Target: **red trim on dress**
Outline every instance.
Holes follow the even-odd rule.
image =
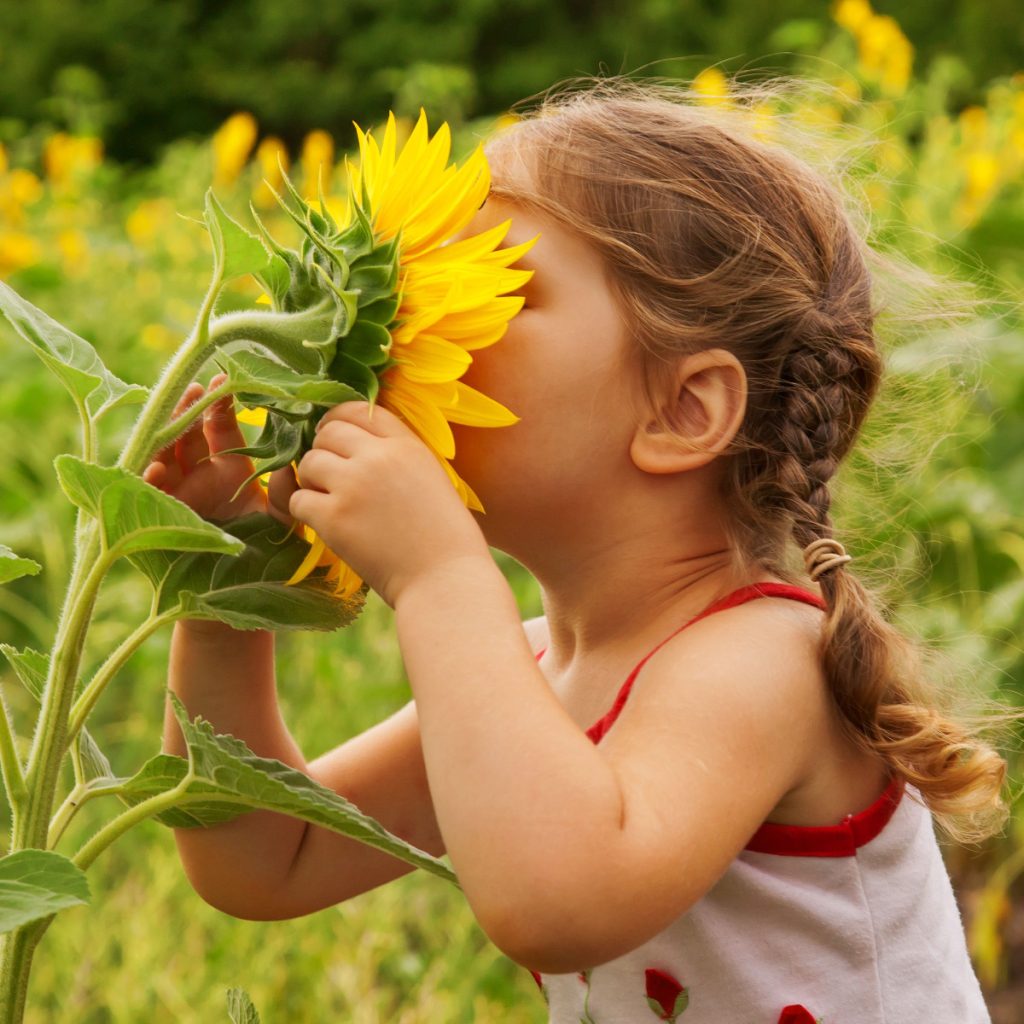
[[[880,834],[893,815],[902,798],[905,788],[905,779],[900,776],[893,776],[880,796],[867,808],[855,814],[848,814],[840,824],[825,826],[801,826],[764,822],[744,848],[754,852],[793,856],[834,857],[854,856],[857,850]]]
[[[886,788],[873,804],[856,814],[849,814],[840,824],[825,826],[801,826],[764,822],[744,848],[754,852],[794,856],[840,857],[855,855],[857,848],[872,840],[881,832],[896,810],[904,791],[904,778],[894,775]],[[737,606],[759,597],[780,597],[793,599],[825,610],[826,604],[820,596],[797,586],[765,581],[741,588],[715,602],[672,632],[636,665],[623,685],[609,711],[585,732],[596,745],[615,722],[626,702],[639,671],[651,656],[673,637],[693,623],[716,612]],[[545,647],[536,656],[538,662],[545,652]]]

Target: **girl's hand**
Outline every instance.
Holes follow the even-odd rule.
[[[320,421],[314,446],[298,463],[298,489],[291,494],[288,510],[294,517],[311,526],[326,544],[394,608],[402,591],[412,582],[466,557],[484,559],[493,566],[487,543],[470,510],[463,503],[436,457],[417,435],[390,411],[377,404],[371,415],[368,401],[349,401],[331,408]]]
[[[254,466],[250,457],[234,454],[220,454],[228,449],[245,446],[246,442],[237,423],[232,396],[228,395],[214,403],[176,440],[156,454],[142,475],[144,480],[188,505],[198,514],[206,519],[227,520],[255,511],[268,512],[290,525],[293,520],[287,511],[287,495],[293,475],[290,467],[271,474],[271,502],[257,480],[251,480],[235,500],[232,496],[242,482],[253,472]],[[206,393],[200,383],[194,382],[187,388],[171,416],[176,419]],[[216,388],[227,376],[218,373],[210,380],[210,388]],[[283,507],[273,501],[279,494],[283,494]]]

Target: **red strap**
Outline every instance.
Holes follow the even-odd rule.
[[[694,623],[716,612],[731,608],[761,597],[779,597],[793,599],[823,609],[827,607],[821,597],[803,588],[787,584],[766,581],[745,586],[716,601],[672,632],[643,658],[634,668],[620,690],[613,705],[606,714],[587,730],[587,734],[595,744],[605,735],[614,723],[626,702],[637,674],[649,658],[675,635]],[[535,656],[539,660],[545,652],[545,647]]]

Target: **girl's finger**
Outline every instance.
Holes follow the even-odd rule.
[[[236,419],[233,396],[227,394],[205,410],[203,421],[203,431],[211,456],[216,456],[223,451],[246,446],[246,440],[239,427]],[[214,389],[227,378],[227,374],[217,374],[210,380],[210,390]]]
[[[164,462],[152,461],[145,469],[142,474],[143,481],[162,490],[166,478],[168,468]]]
[[[194,469],[198,462],[208,457],[210,452],[203,430],[202,420],[198,419],[193,421],[183,434],[178,437],[174,445],[175,460],[185,476]],[[204,393],[202,387],[198,385],[199,390],[197,398]]]
[[[273,472],[270,477],[268,487],[268,510],[279,518],[285,517],[290,522],[289,504],[291,495],[299,486],[295,476],[293,468],[289,465]]]
[[[172,412],[171,419],[176,419],[203,394],[202,385],[194,381],[188,386]],[[169,469],[176,468],[175,451],[176,442],[172,442],[152,456],[153,462],[162,464]]]

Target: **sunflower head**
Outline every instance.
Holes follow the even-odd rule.
[[[300,194],[280,168],[286,194],[278,201],[303,234],[297,250],[281,246],[252,212],[272,259],[258,275],[273,308],[265,322],[281,328],[260,334],[260,343],[289,368],[288,381],[263,356],[234,354],[235,372],[248,372],[253,388],[237,392],[243,404],[259,411],[263,432],[244,452],[257,460],[255,473],[263,476],[300,458],[312,446],[316,424],[327,407],[349,399],[378,401],[405,421],[438,458],[468,508],[485,511],[478,498],[450,465],[455,445],[450,423],[481,427],[507,426],[519,421],[515,413],[458,380],[472,361],[471,352],[498,342],[525,300],[508,294],[521,288],[533,273],[512,266],[537,240],[499,249],[511,222],[456,242],[450,240],[467,225],[486,199],[491,179],[481,144],[459,169],[449,162],[451,133],[446,123],[430,138],[423,110],[405,145],[398,148],[395,116],[389,115],[381,145],[356,125],[361,159],[356,167],[345,160],[346,201],[336,217],[320,189],[317,210]],[[326,564],[343,592],[362,583],[305,527],[312,550],[292,582]]]

